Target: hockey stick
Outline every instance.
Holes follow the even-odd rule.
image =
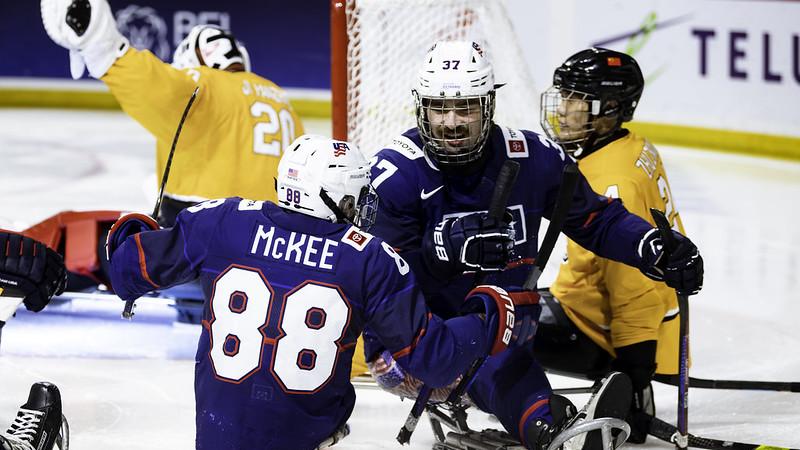
[[[754,444],[700,437],[689,434],[687,436],[687,443],[689,447],[714,450],[793,450],[788,448],[771,446],[763,444]],[[648,433],[657,438],[667,442],[674,442],[676,436],[679,432],[676,427],[653,416]]]
[[[0,289],[0,342],[2,338],[2,330],[6,322],[15,314],[16,310],[23,301],[24,297],[11,297],[8,292],[2,292]]]
[[[183,113],[179,123],[174,137],[162,177],[160,189],[153,213],[151,217],[157,220],[158,215],[163,197],[164,190],[168,179],[173,158],[181,131],[184,123],[191,107],[196,98],[199,89],[199,85],[193,91]],[[135,304],[135,300],[127,300],[122,313],[122,317],[129,320],[133,319],[133,309]]]
[[[785,392],[791,392],[796,393],[800,392],[800,382],[762,381],[738,380],[720,380],[689,377],[689,383],[693,388],[710,389],[741,390],[755,390]],[[661,383],[677,386],[679,382],[679,377],[674,375],[655,374],[654,380]]]
[[[549,225],[539,250],[536,260],[523,285],[523,289],[535,292],[537,283],[548,261],[563,226],[564,221],[572,203],[572,199],[578,179],[578,169],[576,164],[570,164],[564,167],[561,182]],[[465,374],[447,398],[447,402],[457,402],[466,390],[472,379],[485,359],[481,358],[475,362]]]
[[[511,160],[506,160],[500,169],[495,184],[488,210],[488,215],[500,221],[505,213],[507,202],[510,195],[519,170],[519,163]],[[403,445],[408,443],[417,425],[418,421],[428,402],[432,393],[432,388],[427,385],[423,385],[407,418],[396,438],[399,443]],[[460,387],[467,375],[476,372],[484,359],[480,358],[474,361],[458,385]],[[485,274],[479,274],[476,278],[476,283],[480,284],[485,281]]]
[[[676,290],[680,316],[679,321],[679,357],[677,425],[678,434],[673,435],[675,444],[678,449],[686,449],[688,445],[688,391],[690,382],[688,372],[689,332],[689,311],[688,296],[679,294]],[[677,246],[668,220],[664,213],[652,207],[650,211],[663,240],[664,251],[673,252]]]

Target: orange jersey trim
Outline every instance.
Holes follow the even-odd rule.
[[[537,401],[526,410],[519,421],[518,428],[520,435],[520,442],[525,444],[525,435],[523,427],[527,419],[533,412],[542,407],[549,404],[549,398],[545,398]]]
[[[138,249],[139,259],[139,264],[142,277],[157,290],[160,286],[154,282],[152,280],[147,272],[146,263],[146,259],[142,245],[140,239],[140,234],[135,234],[134,237]]]

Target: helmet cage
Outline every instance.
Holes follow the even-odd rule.
[[[549,138],[558,143],[571,154],[584,147],[587,142],[596,135],[595,119],[601,116],[602,102],[592,94],[571,89],[560,88],[556,86],[552,86],[540,95],[540,124]],[[577,102],[581,102],[585,107],[581,108]]]
[[[443,166],[455,166],[467,164],[480,159],[491,128],[495,104],[495,91],[492,90],[483,95],[444,97],[421,96],[417,90],[413,90],[418,128],[427,153]],[[432,116],[438,116],[439,120],[432,119]],[[477,109],[480,114],[474,114]]]
[[[336,217],[336,221],[340,223],[350,223],[366,231],[374,224],[377,214],[378,196],[370,184],[362,186],[357,202],[352,195],[344,195],[337,205],[323,187],[320,191],[320,197],[324,204],[333,212]]]

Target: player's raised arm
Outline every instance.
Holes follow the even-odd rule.
[[[119,31],[107,0],[90,0],[79,2],[64,0],[41,0],[42,19],[47,34],[55,43],[69,50],[70,70],[74,79],[80,78],[86,68],[91,77],[102,80],[107,84],[125,111],[158,137],[168,138],[174,131],[174,125],[180,117],[182,105],[199,81],[199,74],[195,76],[174,68],[159,59],[148,51],[140,51],[131,47],[129,41]]]

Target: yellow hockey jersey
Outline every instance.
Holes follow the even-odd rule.
[[[183,126],[174,156],[165,192],[175,200],[190,201],[236,196],[275,201],[274,179],[282,151],[298,136],[304,133],[301,121],[290,105],[285,92],[272,82],[250,72],[230,72],[204,67],[177,70],[148,51],[132,49],[119,58],[102,78],[125,112],[147,129],[157,139],[156,166],[159,181],[163,174],[174,136],[182,114],[195,87],[199,86],[200,90]]]
[[[613,354],[615,348],[650,340],[657,340],[657,374],[675,374],[678,370],[679,325],[677,299],[673,289],[660,282],[649,279],[636,268],[597,256],[569,240],[567,246],[567,259],[562,263],[557,278],[549,290],[563,306],[566,314],[577,327],[601,347]],[[649,141],[630,133],[578,161],[579,168],[594,190],[609,197],[621,199],[628,210],[653,224],[648,208],[656,208],[665,212],[674,228],[684,234],[683,227],[670,190],[669,184],[659,153]]]

